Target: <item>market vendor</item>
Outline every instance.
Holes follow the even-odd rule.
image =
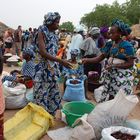
[[[5,82],[6,80],[10,81],[15,84],[19,82],[22,83],[23,83],[27,80],[33,80],[35,71],[35,63],[33,62],[34,54],[33,50],[29,47],[27,49],[26,47],[23,51],[23,58],[25,61],[22,66],[22,67],[21,71],[15,70],[11,71],[10,76],[4,76],[2,80],[2,82]]]
[[[66,87],[66,83],[67,79],[77,79],[84,80],[88,77],[85,75],[84,76],[84,71],[83,66],[81,63],[80,65],[77,59],[77,58],[79,54],[78,50],[77,49],[73,49],[73,51],[72,49],[70,53],[71,55],[71,59],[68,60],[68,63],[69,61],[72,65],[73,66],[72,69],[66,68],[64,66],[63,71],[63,73],[65,78],[64,85],[64,91]],[[86,84],[85,81],[84,83]],[[86,89],[86,86],[85,87]]]
[[[84,64],[97,63],[101,61],[105,58],[108,58],[108,63],[105,69],[104,73],[102,73],[103,82],[104,86],[104,89],[102,93],[101,101],[105,101],[113,99],[119,90],[119,89],[123,89],[127,95],[132,94],[133,80],[134,80],[133,73],[132,69],[134,64],[134,49],[131,43],[122,39],[123,36],[126,36],[131,33],[131,30],[128,25],[123,22],[123,21],[117,19],[112,22],[110,32],[110,37],[112,41],[111,42],[107,42],[105,46],[101,49],[101,54],[98,56],[94,58],[84,58],[82,61]]]

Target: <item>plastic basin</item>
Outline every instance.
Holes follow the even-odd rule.
[[[85,114],[88,114],[94,109],[95,105],[90,102],[74,101],[67,103],[64,104],[62,111],[66,116],[66,120],[68,125],[71,127],[73,127],[72,125],[75,121],[77,119],[81,117]]]

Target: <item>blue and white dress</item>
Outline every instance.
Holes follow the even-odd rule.
[[[44,107],[44,109],[50,113],[50,114],[55,115],[56,110],[60,108],[61,99],[58,86],[57,81],[58,76],[60,75],[59,66],[57,62],[53,62],[48,60],[46,60],[39,55],[39,61],[35,68],[35,76],[34,95],[34,102],[39,105],[43,107]],[[46,50],[48,53],[55,57],[57,53],[58,47],[58,38],[53,31],[51,33],[45,25],[39,27],[39,31],[42,32],[45,38]],[[38,42],[36,42],[37,46],[38,49]]]
[[[25,61],[22,66],[21,73],[22,75],[26,77],[31,77],[29,78],[34,79],[35,69],[35,62],[34,64],[33,60],[31,60],[27,62]],[[3,77],[2,82],[9,81],[13,82],[14,81],[17,79],[17,73],[16,72],[11,75],[7,76],[5,76]]]

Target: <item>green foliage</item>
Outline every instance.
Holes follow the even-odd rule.
[[[117,18],[123,20],[125,22],[126,22],[131,25],[132,24],[134,24],[139,23],[140,17],[140,0],[128,0],[130,1],[125,1],[127,2],[120,5],[116,0],[112,5],[106,4],[100,5],[96,5],[96,6],[93,11],[84,15],[81,19],[81,23],[85,25],[89,28],[93,26],[102,26],[107,25],[105,26],[110,26],[112,20]]]
[[[65,30],[69,32],[73,32],[74,28],[74,26],[72,22],[68,21],[69,22],[64,22],[61,24],[59,28],[61,29],[59,30]]]

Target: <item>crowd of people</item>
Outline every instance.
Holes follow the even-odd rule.
[[[134,93],[133,89],[135,77],[134,76],[134,65],[137,59],[136,52],[140,45],[136,38],[131,35],[131,30],[129,26],[122,21],[117,19],[113,21],[110,27],[105,26],[100,28],[96,27],[93,27],[86,32],[82,26],[76,28],[73,33],[58,31],[61,17],[57,12],[52,12],[45,15],[43,23],[38,29],[29,28],[29,30],[23,31],[21,25],[14,31],[8,29],[0,39],[0,48],[1,56],[7,53],[17,54],[20,58],[26,60],[22,67],[21,71],[13,71],[10,76],[7,76],[2,79],[2,83],[6,80],[17,82],[20,82],[19,77],[16,75],[21,75],[25,78],[31,78],[34,84],[33,90],[34,100],[33,102],[43,107],[47,111],[51,114],[55,116],[57,110],[61,109],[61,97],[59,89],[57,80],[61,75],[65,75],[65,81],[69,78],[75,77],[84,80],[88,79],[88,72],[92,71],[96,71],[98,72],[104,87],[101,98],[101,102],[106,101],[113,99],[119,90],[119,89],[123,89],[127,95]],[[2,72],[2,61],[0,61],[0,75]],[[0,110],[0,118],[4,110]],[[85,81],[84,87],[87,86]],[[2,94],[0,91],[0,97]],[[64,87],[66,86],[64,83]]]

